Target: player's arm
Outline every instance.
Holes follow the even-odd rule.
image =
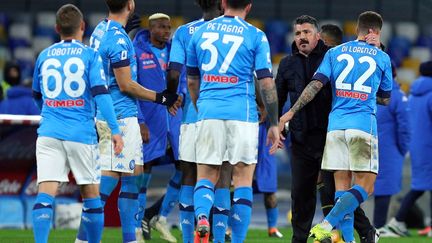
[[[197,108],[197,101],[199,96],[200,88],[200,71],[198,67],[198,60],[196,52],[196,43],[195,43],[200,33],[196,32],[192,37],[192,38],[189,43],[187,50],[187,81],[189,93],[191,97],[191,100],[196,110]]]
[[[377,96],[377,104],[383,105],[386,106],[390,104],[390,98],[386,98],[380,97]]]
[[[376,100],[377,104],[384,105],[386,106],[390,104],[391,90],[392,90],[393,82],[393,78],[392,74],[391,63],[389,58],[387,58],[383,72],[382,79],[379,86],[378,91],[376,95]]]
[[[324,86],[322,82],[317,80],[313,80],[306,86],[301,95],[296,102],[288,112],[283,115],[280,119],[279,127],[281,131],[285,128],[285,123],[291,120],[293,116],[311,101],[322,88]]]
[[[191,71],[190,71],[188,67],[188,87],[189,93],[191,97],[191,100],[196,109],[197,109],[197,101],[199,96],[200,88],[200,79],[199,70]],[[198,71],[198,74],[193,74],[197,72]]]
[[[36,104],[41,111],[42,109],[43,103],[42,94],[40,89],[39,70],[39,58],[38,58],[35,64],[34,72],[33,75],[32,92],[33,98]]]
[[[119,67],[113,69],[116,80],[120,90],[122,92],[139,99],[152,101],[156,103],[164,105],[169,106],[173,105],[176,100],[177,100],[178,96],[177,94],[168,92],[166,90],[160,93],[156,93],[156,92],[145,88],[136,82],[132,81],[131,74],[131,70],[129,65],[125,66]]]

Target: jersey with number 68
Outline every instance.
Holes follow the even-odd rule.
[[[258,118],[255,96],[255,89],[253,73],[256,72],[258,80],[267,77],[272,77],[271,70],[270,50],[266,35],[260,30],[238,17],[225,16],[221,16],[202,25],[194,34],[188,46],[187,64],[188,74],[195,75],[200,74],[201,81],[199,98],[197,103],[198,109],[198,120],[209,119],[238,120],[238,121],[257,122]]]
[[[331,82],[333,95],[332,108],[329,118],[328,131],[336,130],[357,129],[375,135],[377,134],[376,115],[376,97],[389,98],[392,88],[392,74],[390,58],[387,54],[376,47],[368,44],[363,41],[351,41],[333,48],[328,51],[313,78],[324,83]]]
[[[56,43],[42,51],[38,57],[35,66],[33,78],[33,90],[38,93],[42,94],[43,105],[41,114],[42,118],[38,132],[39,136],[45,136],[65,140],[79,142],[87,144],[96,144],[97,142],[94,120],[95,112],[95,104],[92,97],[106,92],[106,84],[102,61],[98,53],[94,50],[75,40],[63,41]]]
[[[135,83],[137,80],[137,64],[135,51],[132,42],[121,24],[112,20],[105,19],[99,23],[93,32],[90,39],[90,45],[99,52],[102,58],[105,72],[107,76],[108,87],[112,98],[117,119],[121,119],[129,117],[137,117],[137,112],[136,99],[121,92],[114,75],[113,69],[130,66],[131,72],[131,78]],[[98,110],[97,115],[97,120],[105,120]]]

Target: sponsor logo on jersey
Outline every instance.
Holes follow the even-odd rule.
[[[358,99],[363,101],[367,100],[369,95],[368,94],[354,91],[338,90],[336,90],[336,96],[339,97],[347,98]]]
[[[211,74],[204,74],[203,77],[204,82],[208,82],[210,83],[214,82],[219,83],[227,83],[234,84],[238,83],[238,77],[234,76],[215,75]]]
[[[73,99],[67,100],[55,100],[47,99],[46,98],[45,103],[48,107],[58,108],[62,108],[79,107],[83,107],[85,103],[86,102],[82,99],[81,99],[71,100]]]

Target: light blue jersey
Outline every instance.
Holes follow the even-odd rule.
[[[105,77],[100,56],[96,51],[75,40],[69,41],[62,41],[53,45],[42,51],[37,60],[35,66],[33,78],[33,91],[42,95],[43,104],[41,114],[42,118],[38,132],[39,136],[44,136],[58,139],[83,143],[88,144],[96,144],[97,140],[94,120],[95,110],[95,104],[92,96],[107,92]]]
[[[201,82],[199,98],[197,103],[198,109],[198,120],[210,119],[233,120],[251,122],[257,122],[258,120],[255,92],[254,78],[253,74],[255,70],[258,80],[267,77],[272,77],[271,71],[270,48],[265,34],[260,30],[238,17],[226,16],[221,16],[202,25],[194,34],[188,46],[187,61],[188,74],[195,75],[199,74]]]
[[[99,23],[93,32],[90,39],[90,45],[98,51],[102,57],[104,70],[107,76],[108,87],[112,98],[117,119],[121,119],[129,117],[137,117],[137,112],[136,99],[121,92],[114,75],[113,69],[130,66],[131,70],[131,78],[135,83],[137,79],[137,71],[136,54],[132,42],[121,24],[115,21],[105,19]],[[105,121],[98,109],[97,115],[97,119]]]
[[[199,27],[205,23],[204,19],[200,19],[186,24],[179,27],[176,31],[172,40],[172,44],[169,63],[171,69],[178,70],[181,74],[179,82],[179,86],[183,86],[185,90],[181,90],[185,95],[184,100],[184,104],[183,112],[182,123],[186,124],[193,123],[197,122],[197,113],[191,101],[190,95],[187,89],[187,84],[185,66],[186,65],[187,49],[189,43],[192,36]],[[183,83],[185,85],[180,85]]]
[[[360,130],[375,135],[377,134],[376,113],[376,97],[389,98],[392,88],[392,74],[390,58],[386,53],[377,48],[362,41],[351,41],[333,48],[328,51],[313,78],[318,80],[324,83],[331,82],[333,95],[332,110],[329,117],[328,131],[336,130],[355,129]]]

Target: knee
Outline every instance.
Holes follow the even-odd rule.
[[[277,206],[277,201],[276,194],[274,193],[265,193],[264,196],[264,200],[265,208],[276,208]]]

